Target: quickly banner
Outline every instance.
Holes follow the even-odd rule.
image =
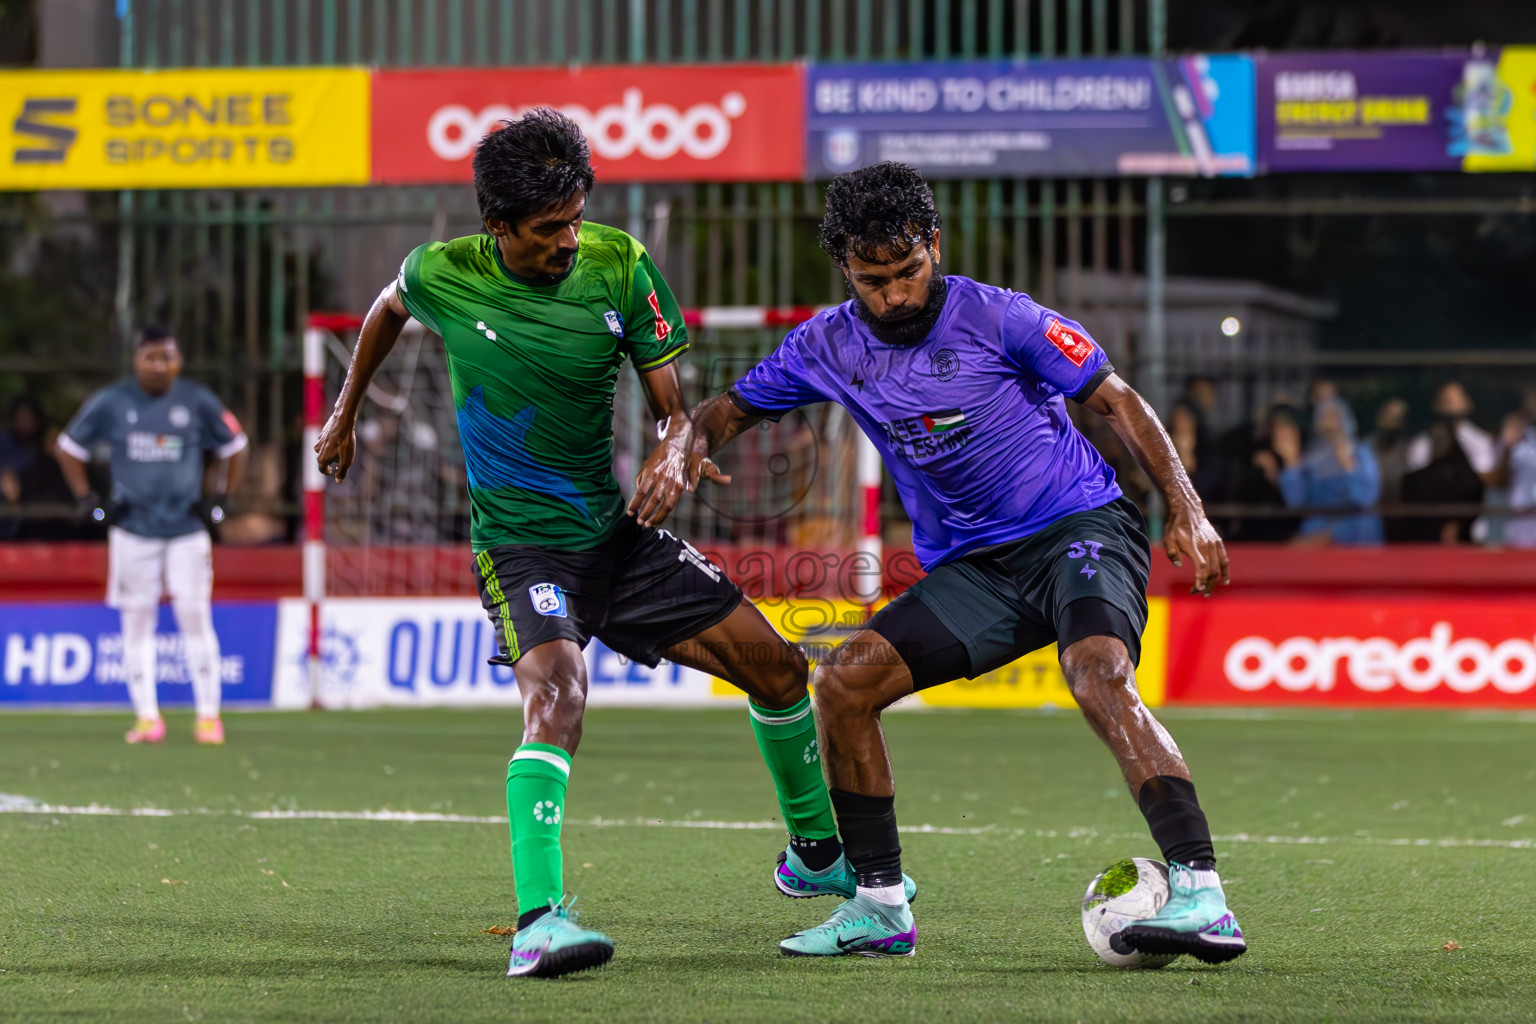
[[[84,189],[349,185],[369,182],[368,126],[370,121],[368,71],[360,68],[310,69],[236,69],[0,72],[0,189]]]
[[[128,705],[119,613],[98,603],[0,604],[0,705]],[[272,602],[214,602],[213,623],[220,640],[224,698],[229,701],[267,703],[271,697],[276,608]],[[173,706],[191,705],[193,697],[185,662],[183,641],[168,605],[160,609],[156,638],[157,674],[161,704]]]
[[[377,114],[372,133],[373,178],[382,184],[470,182],[474,149],[484,135],[535,106],[550,106],[575,119],[588,137],[599,182],[705,181],[710,182],[779,181],[800,179],[803,170],[802,65],[730,64],[705,66],[635,65],[551,69],[381,70],[373,74],[373,106]]]
[[[1536,708],[1536,605],[1525,595],[1502,598],[1327,598],[1267,599],[1224,596],[1219,600],[1172,598],[1168,701],[1192,704],[1371,707]]]
[[[886,160],[907,162],[931,178],[1150,175],[1252,175],[1255,170],[1252,61],[1247,56],[1225,55],[1162,61],[1134,58],[1021,62],[966,62],[830,65],[810,68],[807,92],[807,175],[816,180]]]
[[[328,708],[361,708],[383,706],[489,706],[522,703],[512,668],[487,663],[496,653],[492,627],[479,601],[473,598],[330,598],[322,605],[320,698]],[[594,638],[585,651],[591,705],[665,705],[709,703],[711,697],[710,676],[667,662],[653,669],[621,657]],[[297,599],[279,601],[273,704],[279,708],[301,709],[310,706],[307,661],[310,622],[307,602]]]
[[[1274,55],[1256,58],[1259,162],[1263,173],[1367,171],[1488,171],[1536,169],[1536,47],[1508,47],[1479,54],[1387,54],[1346,52]]]

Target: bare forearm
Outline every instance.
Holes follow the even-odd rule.
[[[1201,501],[1186,472],[1171,439],[1151,408],[1134,390],[1124,387],[1122,392],[1115,394],[1104,413],[1114,431],[1143,470],[1161,491],[1170,508],[1181,506],[1203,508]]]
[[[761,420],[756,417],[751,417],[742,412],[725,393],[705,400],[695,407],[691,415],[696,444],[701,441],[707,454],[712,455],[744,431]]]
[[[354,420],[372,379],[394,346],[409,317],[395,293],[395,286],[392,282],[377,298],[366,316],[335,409],[349,420]]]
[[[57,457],[58,464],[69,488],[76,498],[82,498],[90,493],[90,487],[86,463],[63,451],[59,451]]]

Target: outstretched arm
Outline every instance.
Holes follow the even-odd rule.
[[[320,470],[338,482],[344,479],[356,453],[355,425],[362,400],[372,379],[394,346],[410,315],[396,291],[397,285],[393,280],[378,296],[366,316],[346,377],[330,418],[321,431],[315,449]]]
[[[648,458],[638,476],[636,493],[628,509],[644,525],[659,525],[675,506],[683,492],[696,490],[701,479],[706,478],[720,484],[730,484],[731,476],[721,473],[709,456],[744,430],[759,422],[760,418],[744,413],[726,394],[704,400],[690,414],[674,415],[661,424],[664,431],[661,441]],[[650,374],[645,374],[648,390]]]
[[[1110,374],[1082,404],[1105,417],[1133,457],[1163,493],[1170,513],[1163,537],[1167,553],[1174,566],[1182,566],[1184,557],[1192,561],[1196,572],[1192,592],[1210,595],[1218,582],[1230,583],[1228,559],[1222,540],[1207,519],[1199,497],[1184,470],[1171,441],[1151,407],[1116,374]]]

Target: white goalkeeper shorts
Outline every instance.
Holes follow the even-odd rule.
[[[106,604],[116,609],[158,606],[162,596],[168,596],[174,603],[210,603],[213,579],[211,537],[204,529],[171,539],[144,537],[113,526],[108,532],[109,570]]]

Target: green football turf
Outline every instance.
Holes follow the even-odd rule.
[[[1157,855],[1113,765],[1075,713],[954,712],[888,715],[903,825],[986,830],[981,834],[906,834],[904,863],[920,884],[917,957],[910,960],[791,961],[776,956],[776,940],[831,913],[835,900],[790,901],[775,894],[769,876],[781,836],[771,829],[681,828],[680,822],[765,822],[777,811],[743,711],[591,711],[572,779],[566,834],[567,882],[588,922],[616,938],[617,957],[602,970],[552,982],[505,979],[507,941],[482,930],[515,922],[504,824],[256,818],[249,812],[394,810],[502,816],[504,766],[520,730],[515,710],[230,715],[226,748],[194,748],[182,715],[162,748],[125,747],[126,716],[31,714],[0,716],[0,792],[58,805],[188,811],[171,817],[0,813],[0,1020],[221,1021],[925,1021],[1529,1020],[1536,1016],[1536,938],[1531,927],[1536,856],[1536,718],[1516,715],[1366,714],[1165,715],[1190,761],[1215,830],[1227,891],[1252,946],[1246,957],[1214,969],[1185,959],[1160,972],[1123,972],[1096,965],[1082,937],[1077,904],[1094,873],[1126,855]]]

